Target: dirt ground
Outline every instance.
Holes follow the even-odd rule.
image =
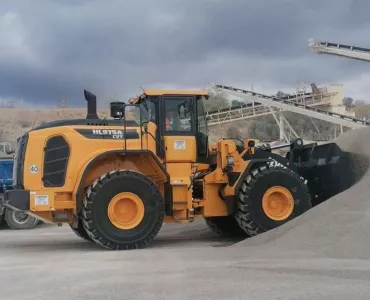
[[[189,225],[165,225],[157,238],[149,248],[135,251],[105,251],[80,239],[67,227],[58,227],[43,225],[34,230],[19,232],[8,230],[0,230],[0,291],[1,299],[14,300],[63,300],[70,299],[79,300],[166,299],[264,299],[268,300],[283,299],[370,299],[370,261],[357,259],[340,259],[279,250],[263,254],[260,249],[271,246],[239,246],[235,240],[222,240],[211,233],[202,221]]]

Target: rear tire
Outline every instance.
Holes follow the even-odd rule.
[[[84,228],[91,239],[102,247],[111,250],[126,250],[143,248],[152,242],[162,226],[164,217],[164,204],[163,199],[156,185],[149,179],[142,174],[134,171],[120,170],[105,174],[96,180],[89,188],[86,193],[82,209],[83,223]]]
[[[308,188],[302,178],[290,169],[283,166],[275,165],[265,165],[253,170],[242,183],[236,196],[237,206],[237,212],[235,216],[238,223],[245,232],[252,236],[265,232],[280,226],[307,211],[312,207],[311,198]],[[274,196],[271,198],[266,194],[270,191]]]
[[[5,214],[5,220],[7,224],[11,229],[16,230],[27,230],[32,229],[37,226],[39,220],[36,218],[26,214],[22,212],[6,209]]]
[[[221,237],[230,238],[244,238],[248,237],[248,234],[241,228],[240,227],[237,221],[233,217],[229,216],[222,216],[218,217],[206,217],[204,218],[205,222],[210,229],[215,233]]]

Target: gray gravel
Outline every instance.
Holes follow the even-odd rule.
[[[369,200],[369,174],[365,174],[361,181],[350,189],[278,229],[245,241],[222,240],[209,231],[201,220],[189,225],[165,225],[151,246],[142,250],[113,252],[102,250],[76,237],[68,227],[41,226],[37,229],[23,232],[6,230],[0,230],[0,299],[9,300],[30,299],[34,300],[99,299],[109,300],[122,299],[282,299],[370,299],[370,240],[368,232],[370,223]],[[370,149],[360,148],[364,141],[370,141],[370,131],[359,132],[345,136],[341,146],[355,149],[370,156]]]
[[[370,235],[368,231],[370,227],[370,171],[364,171],[368,165],[370,156],[370,130],[366,128],[348,133],[343,135],[336,141],[342,149],[356,154],[358,158],[354,167],[357,173],[363,177],[354,185],[349,189],[341,193],[312,209],[305,214],[286,224],[274,230],[248,240],[243,241],[235,247],[259,246],[263,245],[264,251],[283,252],[285,251],[294,252],[310,252],[314,255],[336,258],[345,258],[366,259],[370,259]]]
[[[228,247],[232,241],[223,241],[208,232],[203,223],[197,221],[196,225],[166,226],[151,247],[143,250],[114,252],[101,250],[77,238],[67,226],[61,228],[46,226],[27,232],[1,231],[0,258],[0,299],[13,300],[31,300],[102,299],[107,300],[138,299],[269,299],[370,299],[370,261],[353,259],[333,259],[313,257],[309,255],[288,253],[263,254],[258,247]]]

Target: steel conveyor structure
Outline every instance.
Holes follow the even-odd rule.
[[[370,126],[370,122],[352,117],[333,112],[328,111],[289,100],[266,95],[246,90],[223,85],[214,84],[212,87],[213,90],[242,98],[253,103],[238,107],[234,107],[214,112],[209,112],[207,115],[209,126],[251,118],[250,114],[247,114],[248,109],[250,111],[252,106],[257,106],[259,112],[255,111],[254,117],[270,113],[282,111],[288,111],[339,125],[353,129]]]
[[[348,45],[342,44],[323,41],[317,41],[313,39],[309,39],[309,46],[315,53],[320,54],[325,54],[339,56],[363,61],[370,62],[370,49],[362,47]]]
[[[232,106],[207,112],[207,116],[210,126],[226,123],[233,121],[249,119],[272,114],[276,112],[282,112],[282,109],[272,108],[267,107],[256,101],[258,98],[250,97],[251,103],[244,103],[238,106]],[[326,87],[319,89],[315,84],[311,84],[312,89],[311,93],[288,95],[278,98],[280,99],[303,104],[312,107],[324,105],[330,105],[331,101],[331,98],[336,96],[338,92],[328,92]]]

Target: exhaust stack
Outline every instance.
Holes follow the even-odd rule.
[[[96,96],[90,92],[86,90],[84,90],[84,95],[87,102],[87,114],[86,119],[99,119],[97,113]]]

